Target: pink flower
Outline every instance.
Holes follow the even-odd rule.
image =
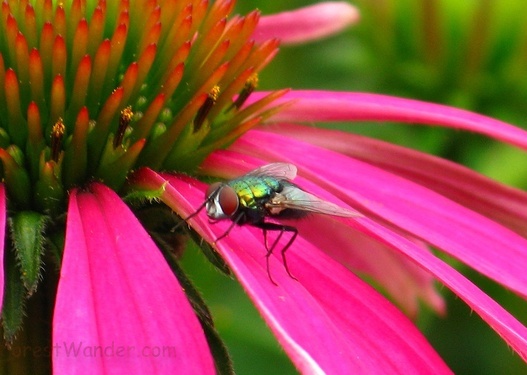
[[[296,125],[301,122],[371,120],[416,122],[475,131],[526,148],[527,133],[496,120],[444,106],[371,94],[290,91],[254,92],[257,74],[276,53],[277,36],[294,43],[328,35],[357,20],[356,10],[345,3],[331,2],[267,18],[257,28],[258,13],[227,19],[235,2],[222,0],[209,5],[207,1],[143,2],[139,4],[74,1],[70,4],[2,5],[5,40],[0,38],[0,110],[5,115],[0,121],[0,153],[4,182],[0,188],[0,226],[9,227],[4,260],[3,326],[7,344],[16,346],[26,300],[46,288],[55,293],[52,332],[47,348],[54,373],[208,373],[232,371],[230,359],[214,327],[210,312],[178,265],[177,256],[184,243],[174,229],[173,215],[159,201],[186,219],[203,204],[206,185],[195,176],[232,178],[275,160],[296,164],[300,173],[293,182],[322,199],[348,209],[361,211],[362,216],[350,218],[315,214],[303,220],[288,222],[301,232],[286,254],[293,277],[287,273],[279,253],[270,256],[270,269],[276,284],[268,280],[262,231],[249,225],[236,227],[223,240],[215,242],[232,223],[225,221],[211,224],[204,211],[188,220],[189,227],[215,250],[210,255],[233,271],[298,369],[304,373],[451,373],[407,316],[357,275],[367,275],[385,289],[408,315],[416,316],[419,298],[441,314],[446,308],[432,285],[436,279],[456,293],[526,360],[527,329],[502,307],[428,249],[433,245],[525,298],[527,289],[524,219],[527,194],[499,184],[451,162],[352,134]],[[45,311],[28,308],[30,320],[46,321]],[[55,286],[48,261],[61,269]]]

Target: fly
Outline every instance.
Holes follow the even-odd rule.
[[[230,219],[232,223],[225,233],[218,237],[215,242],[225,238],[236,225],[250,225],[262,229],[265,243],[267,272],[272,283],[276,285],[270,274],[269,263],[269,258],[285,232],[293,233],[281,251],[281,255],[284,267],[290,277],[296,280],[289,270],[285,254],[298,235],[297,227],[276,223],[268,220],[269,218],[296,219],[302,218],[311,213],[315,213],[345,217],[356,217],[361,215],[357,212],[343,208],[312,195],[291,182],[296,177],[297,171],[296,166],[286,163],[272,163],[256,169],[240,177],[224,182],[217,182],[210,185],[206,191],[204,203],[192,214],[184,220],[187,220],[198,214],[204,207],[211,221]],[[267,236],[269,231],[276,231],[280,233],[269,247]]]

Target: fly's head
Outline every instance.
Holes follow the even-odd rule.
[[[208,217],[213,220],[231,219],[237,213],[240,203],[239,198],[235,190],[230,186],[224,183],[217,182],[210,185],[206,192],[206,202],[205,206]]]

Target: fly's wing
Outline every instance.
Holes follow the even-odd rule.
[[[286,185],[282,191],[274,196],[266,205],[271,213],[278,214],[286,208],[322,214],[344,217],[358,217],[363,215],[355,211],[341,207],[328,201],[325,201],[293,185]]]
[[[273,177],[279,179],[292,180],[296,177],[297,173],[297,169],[295,165],[287,163],[277,163],[279,162],[265,165],[247,173],[245,176],[257,176],[255,177],[264,176],[268,176]]]

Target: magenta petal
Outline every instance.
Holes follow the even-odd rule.
[[[6,222],[7,212],[6,201],[5,188],[3,184],[0,184],[0,307],[4,306],[3,305],[4,287],[4,251],[5,242]]]
[[[361,222],[365,229],[370,229],[372,234],[376,234],[381,239],[392,245],[396,249],[407,255],[433,274],[464,301],[492,327],[520,356],[525,362],[527,359],[527,328],[521,324],[518,320],[468,280],[447,264],[435,257],[431,253],[422,251],[406,240],[391,233],[383,227],[372,221],[365,220]]]
[[[290,44],[301,43],[315,40],[335,34],[352,24],[356,23],[359,19],[359,12],[356,8],[345,2],[324,2],[291,11],[262,17],[259,22],[257,27],[253,34],[253,38],[258,42],[263,42],[272,38],[277,38],[286,44]]]
[[[497,221],[523,235],[527,237],[527,193],[522,190],[513,188],[495,181],[459,164],[431,155],[385,142],[345,132],[316,128],[307,127],[293,124],[282,124],[265,128],[265,129],[314,144],[364,161],[423,185],[465,206]]]
[[[341,199],[371,215],[377,216],[439,248],[525,297],[527,296],[527,252],[527,240],[497,223],[421,186],[373,166],[346,156],[302,142],[267,132],[251,131],[237,141],[230,149],[270,160],[283,160],[296,164],[304,177],[308,177],[313,181],[331,191]]]
[[[317,91],[291,91],[282,97],[276,103],[293,101],[288,107],[273,116],[272,121],[301,122],[348,121],[389,121],[426,124],[457,128],[481,133],[514,145],[527,149],[527,132],[504,122],[471,112],[443,105],[435,104],[414,100],[375,94]],[[248,103],[255,101],[268,93],[262,92],[252,94]]]
[[[311,244],[300,238],[287,253],[289,266],[299,281],[292,279],[287,275],[278,254],[271,256],[271,273],[278,285],[271,284],[266,271],[262,233],[258,229],[245,226],[238,227],[216,244],[218,250],[237,276],[271,328],[297,367],[304,373],[325,373],[338,374],[361,373],[451,373],[411,322],[374,290]],[[186,177],[164,176],[170,183],[166,188],[166,193],[177,206],[179,214],[184,216],[202,203],[205,185]],[[203,213],[188,221],[202,237],[211,242],[224,232],[229,223],[218,223],[212,226]]]
[[[445,302],[435,288],[435,279],[431,274],[384,244],[357,230],[337,220],[330,220],[327,216],[319,215],[313,215],[307,220],[301,220],[294,223],[299,231],[301,236],[350,269],[357,274],[366,276],[375,280],[375,285],[382,287],[406,314],[412,318],[416,318],[420,307],[420,303],[424,302],[440,314],[444,314],[446,310]],[[429,251],[424,245],[420,244],[425,251]],[[332,235],[321,235],[328,232]]]
[[[185,373],[205,374],[214,373],[214,365],[201,327],[177,281],[157,247],[129,209],[114,192],[102,185],[94,184],[91,192],[75,191],[71,194],[68,211],[65,249],[61,270],[53,321],[53,366],[55,374],[113,374],[136,373],[148,374]]]

